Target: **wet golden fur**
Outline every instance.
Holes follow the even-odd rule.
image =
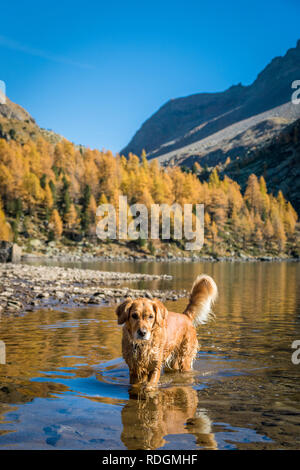
[[[194,324],[203,323],[208,319],[211,310],[211,306],[217,295],[217,286],[211,277],[207,275],[199,275],[193,284],[188,305],[182,314],[169,311],[160,300],[156,299],[139,298],[134,300],[130,298],[127,299],[117,307],[118,324],[123,324],[122,350],[124,359],[129,367],[131,384],[143,383],[150,387],[156,385],[159,380],[162,366],[173,370],[190,371],[197,352],[198,346],[197,334]]]

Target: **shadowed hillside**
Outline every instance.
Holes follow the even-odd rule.
[[[244,189],[246,185],[249,174],[254,173],[258,176],[264,176],[268,184],[268,188],[272,191],[281,190],[287,199],[289,199],[297,211],[300,212],[300,119],[286,128],[281,133],[262,149],[252,152],[242,160],[235,160],[224,169],[223,173],[225,173],[230,177],[239,182]]]

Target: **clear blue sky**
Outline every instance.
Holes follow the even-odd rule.
[[[300,0],[204,1],[177,0],[127,1],[55,1],[49,2],[16,0],[12,2],[0,2],[0,79],[6,82],[8,96],[28,110],[42,127],[50,128],[72,141],[94,148],[106,148],[116,152],[125,146],[144,121],[169,99],[201,92],[221,91],[236,83],[250,84],[273,57],[284,54],[300,37]]]

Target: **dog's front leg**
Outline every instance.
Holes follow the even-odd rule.
[[[134,372],[130,372],[130,384],[135,384],[139,382],[137,381],[139,381],[136,373]]]
[[[161,366],[162,366],[161,362],[159,362],[155,364],[153,370],[149,373],[148,378],[147,388],[151,388],[156,386],[160,378],[161,370]]]
[[[147,374],[141,374],[137,375],[136,373],[130,373],[130,384],[139,384],[147,382],[148,377]]]

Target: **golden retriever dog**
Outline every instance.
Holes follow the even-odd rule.
[[[217,287],[214,281],[210,276],[203,274],[197,277],[192,287],[188,305],[182,314],[169,311],[158,299],[139,298],[134,300],[129,298],[118,306],[116,312],[119,324],[123,325],[122,349],[123,357],[129,368],[131,384],[145,384],[148,389],[157,385],[163,366],[171,370],[188,371],[192,369],[193,361],[197,353],[198,343],[195,325],[205,323],[211,314],[211,307],[217,296]]]

